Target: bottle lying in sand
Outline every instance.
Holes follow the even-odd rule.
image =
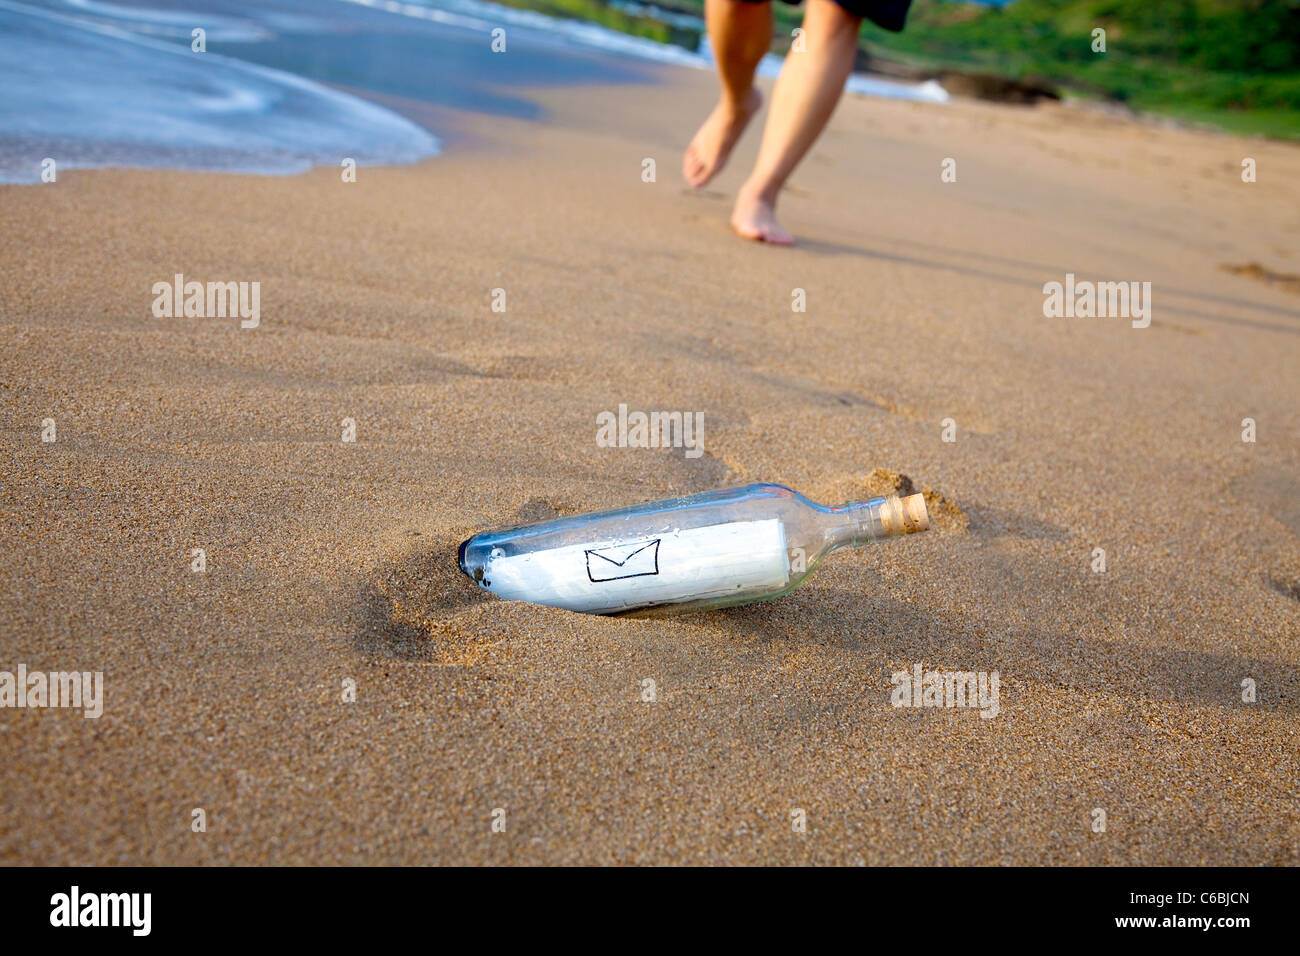
[[[928,516],[923,495],[891,496],[832,507],[817,504],[784,486],[772,484],[753,485],[476,535],[460,544],[459,567],[482,587],[507,600],[519,600],[589,613],[610,613],[654,607],[670,612],[706,610],[775,598],[801,585],[825,556],[837,549],[929,529]]]

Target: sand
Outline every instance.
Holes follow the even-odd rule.
[[[1296,698],[1300,695],[1300,300],[1284,278],[1300,271],[1300,150],[1293,146],[1147,125],[1076,108],[917,104],[848,98],[782,202],[800,245],[788,251],[740,241],[727,232],[729,203],[758,145],[753,130],[724,174],[700,195],[681,184],[679,156],[714,95],[707,73],[673,69],[659,85],[539,89],[548,123],[439,113],[446,154],[410,167],[363,168],[354,184],[330,167],[288,178],[124,170],[63,172],[56,184],[0,188],[1,445],[0,668],[103,671],[106,709],[98,720],[64,710],[0,710],[0,861],[32,864],[423,863],[1278,864],[1298,862]],[[454,568],[455,545],[478,530],[749,482],[777,481],[834,504],[908,483],[931,490],[932,531],[833,556],[807,586],[777,602],[674,620],[600,618],[493,600]],[[704,454],[595,445],[595,416],[622,403],[641,410],[704,411]],[[221,318],[154,318],[152,285],[182,272],[188,279],[261,282],[261,327]],[[1000,712],[891,706],[891,673],[922,667],[1000,673]],[[1044,282],[1085,278],[1152,282],[1153,319],[1044,317]],[[1258,182],[1241,182],[1242,157],[1257,160]],[[957,159],[957,182],[940,182],[943,158]],[[43,419],[56,419],[57,441],[41,442]],[[207,571],[191,571],[192,548],[205,549]]]

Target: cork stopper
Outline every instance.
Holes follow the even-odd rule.
[[[894,536],[927,531],[930,525],[924,495],[917,493],[900,498],[896,495],[891,495],[886,498],[880,510],[880,519],[885,535]]]

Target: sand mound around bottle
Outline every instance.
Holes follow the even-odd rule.
[[[799,490],[818,503],[833,506],[850,502],[891,495],[903,497],[918,493],[924,496],[932,530],[944,533],[962,533],[969,527],[969,519],[963,509],[944,495],[927,485],[920,486],[907,474],[877,466],[866,478],[850,477],[799,485]]]
[[[484,644],[482,631],[460,628],[453,619],[460,613],[491,600],[490,596],[461,573],[455,561],[461,535],[440,535],[434,540],[414,546],[407,555],[386,561],[365,575],[357,587],[358,629],[355,642],[360,652],[403,660],[436,663],[463,663],[465,654],[473,656],[474,646]]]

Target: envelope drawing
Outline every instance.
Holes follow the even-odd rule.
[[[625,545],[584,551],[586,557],[588,578],[593,582],[609,581],[642,576],[659,575],[658,552],[661,539],[655,539],[647,544]]]

